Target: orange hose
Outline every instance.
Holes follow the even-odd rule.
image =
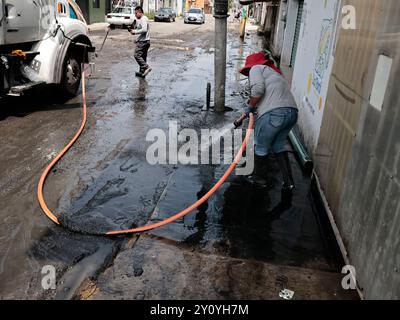
[[[66,153],[72,146],[80,136],[85,126],[87,118],[86,94],[85,81],[85,72],[82,66],[82,85],[83,107],[83,116],[81,125],[79,129],[73,138],[51,162],[41,175],[38,185],[38,194],[37,194],[40,205],[45,214],[54,222],[59,225],[61,224],[58,219],[49,209],[44,199],[43,192],[44,184],[48,175],[51,170],[55,165]]]
[[[250,119],[249,124],[244,141],[243,142],[232,163],[224,174],[216,184],[201,198],[190,206],[178,213],[162,221],[141,227],[131,229],[112,231],[105,232],[105,235],[117,235],[135,233],[151,230],[168,224],[186,215],[197,208],[206,201],[219,189],[236,167],[249,141],[254,123],[254,118],[253,114],[250,114]],[[50,171],[55,165],[67,152],[80,136],[85,126],[87,118],[86,90],[85,83],[85,75],[84,68],[82,68],[82,86],[83,108],[83,116],[81,126],[73,138],[51,162],[42,174],[39,181],[37,194],[40,205],[46,216],[52,220],[56,224],[60,225],[58,218],[50,211],[44,199],[43,190],[46,179]]]

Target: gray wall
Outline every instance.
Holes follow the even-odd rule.
[[[329,88],[327,106],[324,115],[318,146],[316,159],[316,169],[348,252],[350,263],[355,266],[358,283],[366,299],[400,299],[400,131],[400,0],[344,0],[342,4],[351,4],[357,8],[357,30],[340,30],[335,61]],[[371,106],[370,99],[380,54],[393,59],[389,82],[382,109]]]

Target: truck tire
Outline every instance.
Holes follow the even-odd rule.
[[[61,87],[63,94],[67,97],[72,97],[76,96],[80,86],[81,78],[81,64],[79,59],[71,52],[67,54],[64,63],[63,74],[62,78]]]

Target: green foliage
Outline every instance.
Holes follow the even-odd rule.
[[[154,20],[155,13],[153,12],[147,12],[149,13],[145,13],[145,16],[150,20]]]

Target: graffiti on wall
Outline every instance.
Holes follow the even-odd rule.
[[[329,64],[331,43],[332,41],[333,19],[324,19],[322,22],[320,39],[319,42],[318,51],[314,69],[313,84],[314,88],[316,89],[319,94],[321,94],[322,85],[325,73],[327,69]]]

